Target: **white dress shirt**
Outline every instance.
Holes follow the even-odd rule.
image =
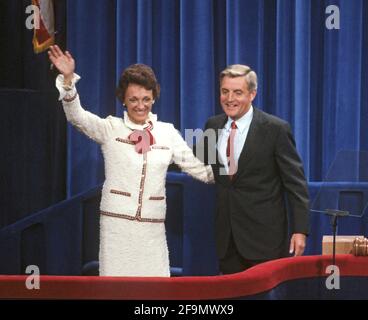
[[[252,105],[246,114],[245,114],[239,119],[235,121],[237,128],[236,133],[234,139],[234,157],[236,166],[237,168],[239,158],[244,146],[253,116],[253,107]],[[219,136],[219,140],[217,146],[221,163],[224,165],[224,169],[227,175],[229,171],[227,160],[226,151],[228,139],[231,131],[231,124],[233,121],[229,116],[227,121]]]

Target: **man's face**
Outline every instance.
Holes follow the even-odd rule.
[[[249,92],[245,77],[237,77],[233,78],[226,76],[221,80],[220,93],[220,101],[223,109],[227,116],[234,120],[238,120],[240,118],[248,111],[250,107],[252,102],[256,95],[256,91]]]

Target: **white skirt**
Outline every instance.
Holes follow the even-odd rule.
[[[99,272],[100,276],[153,276],[170,277],[169,257],[164,223],[142,222],[102,215],[100,215],[100,239],[99,262]]]

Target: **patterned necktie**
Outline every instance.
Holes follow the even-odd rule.
[[[151,150],[150,145],[152,145],[156,143],[151,131],[153,129],[153,125],[151,121],[150,121],[148,126],[142,130],[134,130],[128,137],[129,140],[135,144],[135,148],[136,152],[140,154],[144,154],[149,151]]]
[[[234,155],[234,140],[237,128],[235,121],[234,120],[231,124],[231,129],[229,137],[227,143],[226,154],[228,163],[229,173],[229,178],[232,179],[234,174],[236,173],[236,165]]]

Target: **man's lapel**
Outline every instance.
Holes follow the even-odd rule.
[[[234,176],[233,180],[236,180],[236,177],[239,175],[241,171],[246,170],[254,155],[258,145],[263,142],[264,134],[263,127],[262,125],[264,121],[261,111],[256,108],[254,108],[253,118],[251,122],[247,137],[238,160],[238,168],[236,173]]]
[[[217,120],[215,131],[216,129],[216,160],[218,165],[216,166],[218,169],[218,179],[222,181],[223,185],[224,183],[225,185],[230,183],[229,176],[225,174],[220,174],[221,167],[224,171],[225,170],[223,165],[221,164],[220,157],[217,147],[220,135],[220,130],[224,129],[225,126],[227,122],[228,118],[226,114],[223,114],[222,116],[218,118],[218,122]]]

